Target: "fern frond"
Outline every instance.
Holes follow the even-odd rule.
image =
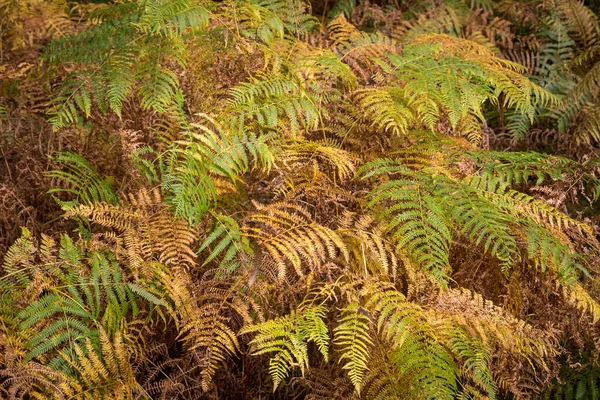
[[[556,102],[554,96],[531,82],[520,74],[522,66],[497,57],[487,48],[469,40],[453,38],[446,35],[423,35],[415,38],[404,50],[403,56],[388,54],[386,62],[378,62],[386,72],[396,75],[398,83],[408,94],[409,98],[427,98],[434,102],[434,107],[440,109],[434,113],[428,110],[432,107],[428,102],[417,105],[417,112],[430,128],[439,120],[440,110],[448,115],[451,128],[456,129],[462,124],[462,131],[475,132],[480,121],[484,121],[481,108],[486,101],[498,105],[500,94],[504,94],[503,106],[513,107],[523,116],[532,121],[537,107],[550,105]],[[478,134],[473,137],[478,140]]]
[[[284,116],[288,122],[292,132],[295,133],[302,129],[307,130],[316,129],[322,118],[323,110],[316,106],[318,102],[311,94],[295,81],[286,77],[280,77],[268,78],[254,79],[249,82],[243,82],[230,90],[230,98],[228,102],[228,112],[233,115],[231,126],[247,124],[249,120],[255,120],[262,127],[273,129],[277,128],[282,121]]]
[[[297,0],[284,1],[280,0],[253,0],[245,2],[228,2],[222,12],[227,17],[234,15],[236,27],[242,36],[251,39],[259,40],[268,46],[272,45],[278,40],[282,39],[288,34],[297,35],[312,31],[318,24],[317,19],[305,11],[307,7],[304,2]]]
[[[583,1],[575,0],[558,1],[558,12],[560,16],[566,23],[569,29],[572,38],[579,42],[583,45],[584,49],[588,49],[597,43],[598,36],[600,33],[600,27],[597,16],[587,7],[585,6]]]
[[[413,124],[416,117],[413,112],[408,106],[404,98],[406,95],[404,91],[393,88],[385,88],[381,89],[360,89],[354,93],[358,105],[364,113],[364,118],[369,121],[377,128],[390,132],[395,135],[406,134],[409,127]]]
[[[390,352],[390,362],[394,364],[397,374],[410,382],[408,386],[413,393],[418,393],[428,399],[453,399],[457,388],[456,380],[457,368],[452,356],[436,338],[433,329],[425,323],[423,311],[418,306],[408,303],[402,294],[393,289],[376,285],[372,287],[366,286],[364,290],[367,301],[366,307],[376,315],[378,329],[385,340],[392,344],[392,348]]]
[[[356,6],[356,0],[336,0],[333,5],[329,10],[327,15],[329,19],[334,19],[339,15],[343,13],[346,18],[350,18],[353,10]]]
[[[334,343],[340,353],[339,359],[341,363],[346,360],[342,368],[347,371],[350,379],[358,393],[360,393],[364,376],[369,358],[370,348],[373,342],[368,333],[370,329],[370,319],[358,304],[351,304],[343,309],[343,315],[340,320],[340,324],[334,329]]]
[[[339,16],[328,23],[327,27],[334,52],[337,53],[341,60],[348,64],[355,73],[367,82],[369,76],[376,70],[376,64],[371,60],[375,57],[381,57],[388,53],[392,53],[396,51],[396,44],[394,40],[379,33],[371,33],[361,32],[355,27],[347,21],[343,14],[339,14]]]
[[[66,212],[79,204],[88,205],[98,202],[103,202],[111,204],[118,204],[118,199],[114,190],[109,182],[100,176],[96,170],[84,157],[77,153],[71,152],[58,152],[53,156],[53,160],[63,166],[67,170],[55,170],[48,173],[50,177],[62,181],[68,185],[66,188],[59,188],[51,189],[48,193],[58,193],[65,192],[77,196],[74,200],[66,201],[56,199]]]
[[[347,261],[348,255],[346,247],[339,235],[332,230],[313,221],[311,217],[302,207],[289,203],[273,203],[261,209],[256,213],[250,216],[246,225],[242,228],[245,236],[255,241],[258,247],[263,251],[275,262],[277,270],[276,276],[281,280],[286,276],[288,262],[293,268],[300,277],[305,274],[302,266],[307,265],[309,269],[318,271],[328,258],[333,260],[341,254]]]
[[[160,1],[144,2],[140,12],[141,15],[139,23],[140,28],[145,32],[162,36],[173,37],[179,37],[183,35],[187,28],[198,29],[208,25],[210,14],[201,1],[200,4],[187,0],[172,1],[158,0]]]
[[[81,111],[86,118],[91,115],[93,101],[104,112],[109,109],[121,117],[123,102],[135,92],[139,95],[142,108],[163,112],[174,102],[179,90],[179,79],[172,69],[166,66],[170,62],[175,62],[181,66],[185,65],[186,52],[182,38],[186,31],[200,29],[208,24],[210,14],[204,6],[187,0],[161,1],[153,2],[127,2],[109,7],[90,17],[98,23],[73,35],[56,40],[48,47],[45,57],[55,65],[70,63],[79,65],[80,73],[71,75],[62,86],[63,95],[56,98],[50,121],[55,131],[77,121]]]
[[[435,184],[430,177],[424,177],[418,180],[407,179],[393,180],[379,186],[369,194],[369,206],[377,211],[379,205],[387,203],[391,205],[378,212],[382,219],[388,219],[387,227],[397,249],[406,249],[414,261],[442,282],[446,280],[450,269],[448,255],[451,237],[447,212],[438,198],[431,189]],[[379,160],[362,166],[361,171],[364,178],[403,169],[389,160]]]
[[[289,315],[258,324],[244,327],[238,334],[256,333],[250,344],[253,349],[253,355],[257,355],[269,353],[275,353],[270,360],[269,370],[275,390],[289,375],[290,368],[299,367],[304,377],[305,368],[309,368],[307,343],[314,342],[326,361],[328,356],[329,336],[327,326],[324,321],[327,310],[321,305],[302,306],[295,312]]]
[[[210,248],[210,252],[204,260],[203,265],[206,265],[219,257],[219,267],[224,268],[235,269],[236,262],[234,260],[240,251],[249,254],[253,253],[246,238],[242,236],[241,230],[237,222],[232,218],[221,215],[214,215],[215,224],[213,229],[203,242],[197,251],[199,253]]]
[[[236,353],[239,347],[238,341],[235,333],[228,325],[228,319],[220,313],[220,307],[216,304],[206,305],[193,314],[188,322],[180,331],[180,335],[185,335],[185,341],[190,345],[188,350],[192,351],[196,349],[205,349],[206,353],[206,358],[203,363],[201,372],[202,380],[201,385],[204,390],[208,390],[217,369],[225,360],[228,355],[232,355]]]
[[[100,345],[98,350],[88,337],[83,344],[74,345],[74,355],[63,355],[74,373],[74,377],[65,374],[62,386],[64,391],[74,398],[88,399],[95,398],[130,398],[144,394],[142,387],[136,380],[128,351],[124,345],[122,335],[117,331],[112,342],[107,334],[100,328]]]
[[[137,196],[131,195],[129,201],[117,206],[104,203],[97,203],[72,209],[66,216],[79,216],[104,227],[113,229],[123,236],[130,255],[130,267],[137,272],[144,267],[140,257],[151,259],[154,255],[163,263],[172,267],[182,267],[186,268],[196,264],[196,255],[191,246],[197,238],[193,230],[186,221],[176,217],[163,205],[159,190],[149,192],[143,189],[138,192]]]
[[[600,304],[597,299],[590,295],[589,291],[587,290],[579,284],[573,285],[563,285],[562,289],[565,297],[574,304],[583,312],[591,316],[593,324],[596,324],[600,319]]]
[[[280,143],[278,147],[277,158],[284,167],[289,167],[293,165],[299,165],[306,164],[312,159],[316,159],[325,161],[329,164],[335,166],[340,179],[347,179],[354,175],[357,158],[351,153],[342,149],[338,143],[332,142],[321,142],[298,140],[293,141]]]
[[[188,140],[179,141],[170,153],[163,179],[163,186],[170,194],[166,200],[175,208],[175,214],[186,219],[191,223],[198,223],[203,215],[213,206],[219,191],[219,185],[225,182],[232,184],[238,183],[241,175],[250,169],[260,166],[269,171],[273,163],[273,155],[268,143],[270,137],[266,135],[258,137],[252,133],[240,132],[235,131],[231,132],[224,131],[221,126],[211,118],[205,115],[199,115],[207,120],[208,124],[191,124],[199,132],[191,131]]]
[[[387,239],[384,234],[384,225],[376,223],[373,217],[366,215],[355,215],[349,212],[344,212],[340,218],[338,232],[342,234],[348,240],[352,240],[351,244],[347,246],[352,258],[350,259],[354,259],[357,268],[361,268],[368,269],[374,272],[380,272],[396,277],[399,262],[392,245]],[[353,243],[358,240],[358,244]]]
[[[562,106],[558,112],[558,120],[559,130],[567,131],[570,125],[578,114],[589,104],[594,102],[600,95],[600,86],[598,78],[600,75],[600,63],[595,63],[583,77],[563,99],[561,105]],[[581,130],[584,132],[589,129],[584,128]],[[581,138],[578,138],[579,143],[583,141]],[[589,138],[582,138],[586,141],[589,141]]]
[[[472,176],[466,179],[465,183],[481,193],[481,195],[491,200],[498,206],[503,208],[513,215],[526,218],[529,218],[538,223],[545,223],[552,227],[564,228],[574,227],[581,231],[590,233],[591,228],[587,225],[571,218],[545,202],[536,199],[524,193],[509,189],[507,184],[502,183],[499,179],[490,177],[489,178]]]

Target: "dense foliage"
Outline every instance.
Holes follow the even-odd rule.
[[[594,11],[579,0],[427,0],[423,1],[313,0],[136,0],[130,1],[0,0],[0,261],[0,398],[18,399],[600,399],[600,255],[598,202],[600,193],[600,24]]]

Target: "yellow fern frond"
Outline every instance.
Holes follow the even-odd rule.
[[[243,228],[244,234],[249,238],[256,241],[258,247],[262,249],[274,260],[277,266],[277,276],[281,281],[286,276],[288,262],[300,277],[305,273],[303,266],[307,266],[312,270],[319,270],[320,266],[324,264],[327,259],[334,259],[341,255],[348,261],[348,252],[346,247],[339,235],[329,228],[315,223],[310,215],[302,207],[289,203],[274,203],[261,208],[258,212],[250,216],[247,223]]]

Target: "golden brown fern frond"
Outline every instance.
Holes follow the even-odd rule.
[[[470,15],[464,24],[465,38],[478,42],[478,40],[472,39],[480,35],[492,45],[497,46],[505,50],[511,49],[516,36],[511,30],[511,22],[503,18],[496,16],[491,16],[490,13],[481,9],[477,9]]]
[[[229,325],[229,318],[221,314],[222,306],[217,303],[211,303],[202,305],[182,329],[181,333],[185,335],[185,340],[188,345],[188,351],[196,352],[203,349],[203,354],[201,368],[201,373],[202,379],[201,384],[204,391],[208,390],[212,383],[212,379],[218,367],[225,361],[227,356],[235,354],[239,346],[236,334]]]
[[[327,27],[329,34],[330,39],[334,45],[343,43],[348,41],[353,37],[360,35],[360,31],[352,24],[341,14],[338,17],[330,22]]]
[[[120,333],[116,333],[114,339],[109,338],[105,331],[100,326],[99,333],[100,343],[97,349],[87,337],[84,344],[74,344],[73,353],[61,355],[71,369],[69,372],[59,371],[31,361],[17,366],[0,371],[0,375],[4,377],[3,385],[7,390],[8,398],[12,400],[21,399],[44,399],[61,400],[68,399],[81,400],[104,399],[130,399],[146,394],[136,380],[129,352]]]
[[[592,324],[596,324],[600,319],[600,304],[597,299],[592,296],[581,284],[577,284],[573,285],[559,285],[564,297],[578,308],[582,313],[590,316],[592,320]]]
[[[184,221],[174,216],[162,202],[158,188],[150,192],[142,188],[136,195],[129,195],[129,204],[113,205],[102,203],[94,203],[88,206],[83,205],[69,212],[66,216],[77,216],[84,217],[97,224],[106,228],[115,229],[123,237],[131,268],[138,271],[143,268],[142,261],[151,259],[153,255],[157,256],[159,261],[170,267],[181,268],[190,268],[196,265],[196,256],[191,247],[197,238],[196,232]]]
[[[294,164],[289,166],[289,171],[285,171],[282,176],[277,178],[272,190],[274,195],[273,199],[279,201],[305,201],[309,202],[319,209],[325,209],[325,206],[331,206],[340,201],[351,201],[353,196],[333,179],[327,172],[323,170],[315,160],[302,164]]]
[[[237,279],[215,278],[201,280],[199,284],[194,284],[190,276],[184,269],[174,273],[163,265],[154,263],[154,271],[171,302],[171,312],[175,317],[178,326],[179,338],[185,345],[186,352],[190,352],[198,358],[199,362],[201,380],[200,384],[203,391],[209,390],[212,384],[212,380],[219,366],[224,363],[228,356],[235,354],[238,350],[239,346],[234,328],[240,324],[236,322],[236,317],[247,323],[252,320],[251,311],[256,315],[260,315],[260,308],[253,298],[243,293],[249,289],[241,282],[248,277],[233,276]],[[154,390],[167,389],[167,382],[160,385]],[[213,274],[218,274],[222,271],[212,271]],[[171,389],[178,389],[176,384]]]
[[[571,135],[570,135],[577,145],[584,145],[591,146],[595,143],[600,143],[600,116],[598,104],[593,104],[595,105],[584,106],[581,111],[578,118],[582,121],[576,125],[573,130]]]
[[[566,23],[572,38],[581,43],[584,49],[589,49],[597,43],[598,36],[600,33],[600,28],[598,18],[589,8],[585,6],[583,1],[575,0],[562,0],[556,2],[558,12],[560,16]]]
[[[306,164],[312,160],[316,160],[324,165],[328,164],[335,168],[340,179],[348,179],[355,173],[355,165],[359,159],[353,154],[345,150],[341,149],[339,144],[332,141],[326,141],[322,142],[318,141],[296,140],[295,141],[281,144],[281,149],[278,155],[278,162],[283,167],[287,169],[293,169]]]
[[[30,398],[44,398],[62,400],[67,396],[61,385],[63,377],[61,373],[41,364],[33,362],[29,362],[25,364],[19,364],[13,367],[0,370],[0,375],[3,379],[2,387],[0,388],[0,392],[10,400],[22,400]]]
[[[329,259],[334,259],[341,255],[345,260],[349,259],[347,249],[339,235],[329,228],[315,222],[308,212],[300,206],[290,203],[274,203],[260,208],[257,212],[250,216],[243,229],[245,235],[256,242],[258,248],[275,261],[277,268],[277,278],[282,281],[287,272],[288,264],[293,267],[297,275],[301,276],[305,274],[304,266],[308,266],[309,270],[318,270]]]
[[[341,376],[336,376],[335,371],[322,368],[311,367],[304,376],[291,378],[291,384],[296,392],[304,394],[306,400],[347,400],[353,398],[353,389],[348,378]]]
[[[355,268],[358,274],[363,269],[365,274],[369,273],[376,274],[382,273],[391,276],[393,280],[397,275],[397,270],[399,262],[394,251],[393,246],[385,237],[384,233],[385,227],[380,223],[376,222],[374,218],[369,215],[359,215],[349,212],[344,212],[339,219],[339,227],[337,230],[345,239],[350,253],[351,263]]]
[[[75,355],[62,355],[75,372],[75,376],[65,376],[62,386],[65,392],[70,398],[83,400],[103,398],[123,399],[124,400],[143,395],[144,391],[135,378],[131,356],[120,333],[116,333],[114,339],[110,339],[101,327],[99,331],[100,341],[100,353],[93,345],[89,338],[86,338],[85,344],[75,345]]]
[[[368,77],[377,71],[377,66],[371,59],[381,57],[385,54],[396,52],[396,44],[394,40],[378,33],[370,34],[358,31],[352,24],[347,21],[343,14],[341,14],[329,23],[327,27],[333,50],[340,57],[342,61],[349,65],[358,76],[362,77],[363,81],[368,81]]]

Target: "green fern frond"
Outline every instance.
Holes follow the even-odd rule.
[[[342,368],[347,371],[349,377],[357,392],[360,393],[364,376],[369,359],[370,347],[374,344],[369,334],[371,320],[362,308],[357,304],[352,303],[343,309],[343,315],[340,320],[340,324],[334,329],[334,345],[337,347],[340,354],[339,359],[340,363],[346,360]]]
[[[296,133],[301,129],[307,130],[316,128],[323,117],[322,110],[317,107],[318,100],[314,99],[310,93],[293,80],[285,77],[275,77],[273,78],[254,79],[250,82],[243,82],[230,90],[230,98],[228,102],[228,112],[234,115],[230,126],[244,125],[249,120],[255,120],[262,127],[273,129],[277,128],[284,117],[288,122],[292,132]]]
[[[228,17],[233,15],[238,30],[242,37],[257,40],[264,43],[268,46],[273,45],[276,41],[284,38],[286,34],[297,35],[312,31],[318,24],[318,20],[306,12],[306,4],[298,0],[283,1],[279,0],[253,0],[244,2],[232,1],[226,3],[222,13]]]
[[[183,35],[188,28],[197,29],[208,25],[210,14],[203,4],[187,0],[179,1],[173,1],[160,0],[156,1],[144,1],[140,10],[140,15],[139,26],[142,31],[153,34],[170,37],[179,37]]]
[[[219,184],[223,181],[230,184],[235,184],[240,180],[240,176],[252,168],[260,166],[267,170],[271,168],[273,161],[273,155],[269,146],[270,137],[266,135],[258,137],[252,133],[232,131],[228,132],[208,116],[201,115],[209,124],[191,124],[198,130],[189,132],[189,139],[177,142],[171,151],[166,161],[166,169],[163,173],[163,186],[168,193],[167,202],[174,207],[176,215],[183,217],[192,223],[198,223],[200,219],[213,205],[219,192]]]
[[[118,199],[114,190],[109,182],[98,174],[96,170],[84,157],[77,153],[71,152],[57,152],[52,159],[67,170],[55,170],[48,173],[50,177],[62,181],[68,185],[66,188],[59,188],[51,189],[48,193],[58,193],[65,192],[76,196],[75,200],[63,201],[55,198],[64,210],[68,210],[80,204],[87,205],[98,202],[103,202],[111,204],[118,204]]]
[[[574,227],[583,232],[591,233],[590,226],[571,218],[545,202],[536,199],[524,193],[509,189],[507,184],[503,183],[499,178],[472,176],[465,179],[465,184],[469,185],[479,192],[482,196],[489,199],[504,210],[512,215],[533,220],[538,223],[547,224],[551,227],[564,228]]]
[[[563,99],[559,110],[557,113],[559,130],[567,131],[570,125],[575,119],[578,114],[587,106],[595,101],[600,94],[600,85],[598,79],[600,75],[600,63],[596,63],[591,67],[583,77]],[[582,141],[581,137],[577,139],[578,142],[589,141],[589,137],[584,137]],[[584,128],[581,130],[585,131],[589,129]]]
[[[330,339],[327,326],[324,321],[326,314],[326,308],[321,305],[306,305],[300,307],[297,311],[289,315],[258,324],[244,327],[238,334],[255,334],[254,338],[250,341],[250,345],[253,350],[253,355],[258,355],[270,353],[276,353],[270,358],[269,370],[275,390],[289,375],[289,370],[294,367],[300,368],[302,375],[309,366],[308,343],[314,342],[323,356],[327,361],[329,343]]]
[[[210,252],[204,259],[203,265],[206,265],[219,257],[219,268],[235,269],[237,265],[236,256],[241,252],[248,254],[252,254],[252,250],[247,239],[242,235],[241,230],[237,222],[233,218],[221,215],[214,215],[215,224],[209,235],[206,237],[197,251],[199,253],[204,251],[210,249]]]
[[[369,194],[369,206],[377,212],[381,204],[389,204],[385,208],[378,212],[382,219],[388,219],[387,228],[397,249],[406,249],[414,261],[441,281],[445,283],[449,269],[449,249],[451,237],[447,212],[444,208],[442,203],[432,190],[435,185],[434,180],[426,176],[412,176],[413,179],[406,179],[392,180],[379,186]],[[403,167],[390,160],[378,160],[362,166],[359,172],[365,178],[386,173],[401,171]]]
[[[423,311],[417,306],[407,302],[403,295],[393,289],[376,285],[365,287],[365,294],[368,299],[366,307],[376,315],[378,329],[385,340],[391,343],[390,360],[395,366],[397,374],[410,382],[408,386],[413,393],[417,393],[428,399],[454,399],[457,387],[456,380],[457,368],[451,354],[446,350],[442,344],[437,342],[434,331],[425,321]]]
[[[504,95],[503,106],[512,108],[532,122],[537,107],[554,104],[555,100],[553,96],[521,75],[522,66],[497,57],[487,48],[469,40],[454,38],[444,35],[424,35],[416,37],[405,49],[402,56],[388,54],[386,62],[380,60],[379,65],[388,73],[396,75],[397,84],[407,92],[407,97],[416,99],[423,98],[430,99],[439,110],[432,113],[430,102],[415,102],[417,115],[431,130],[438,121],[442,111],[448,115],[450,126],[456,130],[460,125],[465,133],[478,131],[479,122],[484,120],[481,109],[486,101],[498,106],[500,95]],[[473,138],[479,140],[478,133]]]
[[[165,302],[153,293],[154,289],[145,287],[140,283],[128,282],[113,253],[102,250],[85,252],[78,243],[74,243],[68,236],[63,235],[58,249],[53,241],[46,238],[40,250],[40,259],[35,266],[3,278],[0,291],[16,295],[34,292],[24,297],[18,313],[19,331],[30,332],[25,360],[50,360],[54,356],[53,363],[59,362],[57,351],[71,352],[75,343],[81,343],[83,339],[93,339],[98,337],[98,325],[111,334],[119,330],[123,320],[135,317],[143,306],[149,308],[166,306]],[[16,257],[9,258],[5,261],[8,271],[12,271],[18,265],[22,267],[24,261]],[[32,289],[30,285],[47,285],[43,282],[51,282],[50,285]],[[32,243],[25,233],[22,244]],[[15,254],[19,252],[16,247],[10,254]]]
[[[329,19],[334,19],[339,15],[343,13],[346,18],[350,18],[353,10],[356,5],[357,1],[355,0],[336,0],[333,5],[329,10],[327,15]]]
[[[120,117],[123,102],[135,92],[139,95],[142,108],[163,112],[174,102],[179,88],[179,78],[167,64],[172,61],[184,67],[187,53],[182,38],[185,32],[202,28],[208,24],[210,14],[204,6],[188,0],[160,1],[153,2],[127,2],[109,7],[90,17],[98,23],[73,35],[53,41],[48,47],[45,57],[54,65],[72,63],[79,66],[79,73],[70,75],[61,87],[62,95],[53,100],[53,111],[50,121],[55,131],[77,121],[81,111],[86,118],[90,116],[94,101],[104,113],[108,108]]]
[[[570,159],[558,156],[550,156],[535,152],[510,152],[487,151],[483,152],[471,152],[467,153],[468,157],[484,168],[483,173],[493,176],[510,185],[528,184],[533,181],[535,186],[554,181],[560,181],[564,179],[564,174],[573,175],[578,167],[577,163]]]
[[[452,218],[459,227],[461,233],[467,235],[470,242],[476,245],[483,245],[484,251],[490,253],[501,261],[501,269],[506,273],[519,258],[518,248],[516,239],[511,234],[512,217],[498,209],[496,205],[479,196],[474,192],[463,186],[459,188],[452,184],[439,191],[449,200],[449,206]]]

